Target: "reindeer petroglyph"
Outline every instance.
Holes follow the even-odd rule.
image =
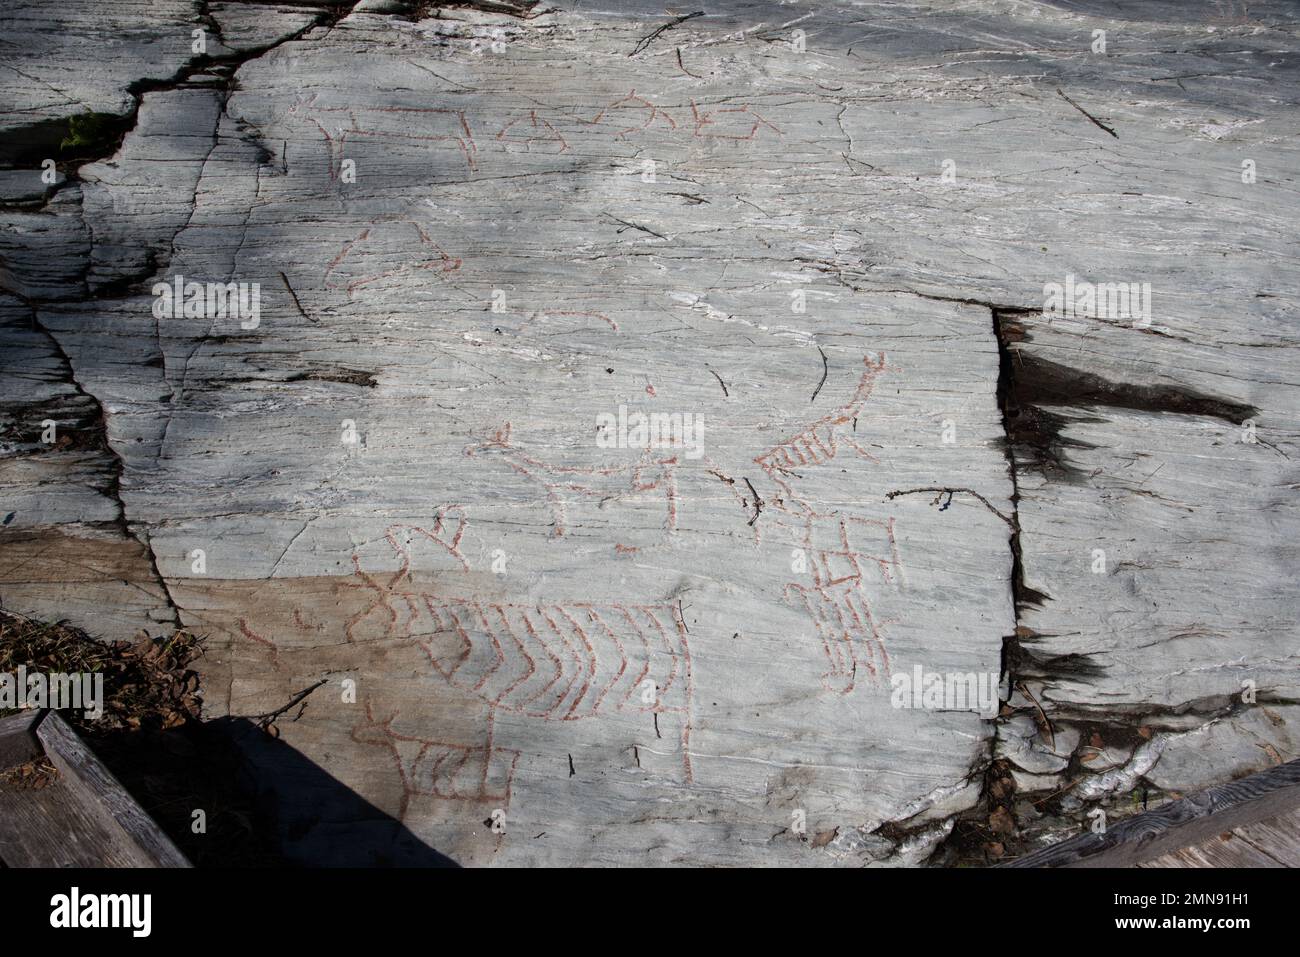
[[[401,218],[388,221],[382,221],[363,228],[354,238],[346,242],[335,257],[327,264],[324,275],[324,285],[328,288],[345,290],[350,298],[361,288],[384,279],[427,271],[438,276],[445,276],[460,269],[463,260],[451,256],[432,239],[423,225],[413,220]],[[416,241],[413,245],[402,236],[392,237],[400,242],[400,248],[417,250],[420,258],[377,270],[366,254],[367,247],[380,231],[385,232],[401,230],[411,234]],[[381,251],[392,248],[388,242],[376,242],[376,248]]]
[[[693,135],[698,138],[727,139],[737,141],[753,141],[764,127],[783,137],[782,131],[751,107],[745,105],[726,107],[702,112],[692,98],[690,102],[694,124]]]
[[[859,445],[843,428],[858,419],[874,388],[876,377],[887,368],[883,354],[874,361],[868,356],[864,357],[865,372],[861,376],[853,394],[847,403],[812,423],[756,457],[754,461],[783,492],[783,500],[799,510],[807,510],[808,506],[799,499],[786,479],[799,467],[827,464],[838,455],[841,442],[854,450],[859,456],[872,462],[879,461]]]
[[[876,568],[883,583],[894,585],[900,581],[901,571],[893,517],[881,521],[819,510],[798,495],[794,486],[803,475],[798,470],[830,464],[845,445],[866,461],[879,461],[851,436],[881,373],[887,370],[884,355],[863,357],[865,368],[849,401],[757,456],[754,461],[782,492],[773,506],[777,524],[791,531],[791,540],[806,557],[813,584],[797,580],[786,585],[785,600],[803,608],[813,620],[829,667],[822,677],[825,688],[844,694],[855,688],[859,663],[873,681],[888,675],[889,661],[881,631],[892,620],[878,621],[871,610],[864,569]],[[871,552],[865,551],[853,542],[865,535],[875,536],[879,542]]]
[[[652,492],[664,500],[663,536],[667,538],[677,531],[678,501],[676,473],[680,458],[676,455],[663,456],[662,450],[647,448],[638,461],[630,465],[602,466],[559,466],[533,456],[511,443],[511,426],[508,422],[488,439],[466,447],[463,453],[470,457],[493,454],[503,459],[513,471],[543,486],[551,514],[554,537],[564,537],[568,530],[568,508],[566,498],[592,498],[604,504],[641,498]],[[632,548],[624,543],[616,543],[616,550],[626,551]]]
[[[459,110],[425,107],[363,107],[323,106],[319,104],[319,93],[296,101],[288,110],[289,116],[302,117],[319,131],[326,142],[330,181],[339,180],[349,138],[374,138],[384,142],[420,144],[451,143],[459,149],[470,173],[476,169],[478,149],[465,114]]]

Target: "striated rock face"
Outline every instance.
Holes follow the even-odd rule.
[[[278,726],[282,740],[437,850],[462,863],[917,863],[963,819],[1011,802],[986,780],[1058,795],[1058,814],[1134,790],[1199,788],[1294,755],[1296,556],[1297,30],[1289,5],[1073,4],[859,7],[722,2],[690,18],[647,4],[288,5],[73,3],[15,5],[5,26],[5,141],[0,269],[2,334],[0,594],[6,607],[117,636],[179,624],[210,636],[204,683],[210,716],[264,716],[316,686]],[[292,850],[321,861],[345,824],[298,781]]]

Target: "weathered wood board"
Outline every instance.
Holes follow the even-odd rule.
[[[38,789],[13,789],[0,786],[0,863],[7,867],[189,867],[185,858],[57,712],[49,711],[0,718],[0,771],[42,754],[58,772],[52,783]],[[14,737],[25,738],[30,748],[18,754],[1,743]]]

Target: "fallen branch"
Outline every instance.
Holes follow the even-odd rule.
[[[1040,730],[1046,733],[1050,749],[1055,752],[1054,728],[1041,705],[1031,693],[1023,682],[1017,682],[1016,687],[1033,705],[1038,713]]]
[[[656,237],[667,240],[667,237],[646,227],[633,223],[625,221],[606,213],[612,219],[616,222],[621,224],[624,228],[616,231],[617,235],[629,229],[635,229]]]
[[[712,373],[719,383],[724,393],[724,397],[729,397],[729,392],[725,383],[715,370],[708,370]]]
[[[276,718],[285,713],[304,700],[316,690],[328,682],[328,678],[322,678],[318,682],[294,695],[285,706],[271,712],[252,718],[264,731],[274,724]]]
[[[764,502],[758,495],[749,479],[746,477],[743,479],[754,499],[755,512],[748,522],[748,526],[753,526],[759,517],[761,513]]]
[[[735,480],[725,475],[719,470],[715,468],[711,468],[707,471],[716,477],[721,481],[731,486],[734,486]]]
[[[305,319],[314,323],[318,321],[306,313],[284,272],[282,271],[278,273],[296,308],[300,315]]]
[[[464,7],[487,13],[502,13],[524,19],[531,19],[530,13],[540,0],[456,0],[456,2],[444,2],[436,5],[442,7]]]
[[[703,11],[697,11],[679,17],[667,23],[662,25],[640,40],[634,49],[628,56],[632,57],[638,55],[663,33],[691,19],[705,15]]]
[[[679,67],[685,75],[695,78],[703,78],[703,77],[688,70],[684,65],[680,47],[676,48],[676,56]]]
[[[1118,140],[1118,136],[1114,129],[1103,123],[1090,113],[1057,88],[1056,92],[1072,106],[1086,117],[1094,124],[1108,133]]]
[[[819,345],[818,350],[823,362],[823,372],[822,377],[812,395],[810,403],[814,401],[821,390],[827,378],[828,372],[828,362],[826,356]]]
[[[1014,531],[1018,531],[1016,523],[1010,518],[991,504],[987,498],[970,488],[958,487],[921,487],[911,489],[891,491],[885,496],[889,501],[900,496],[929,492],[938,493],[939,497],[945,494],[951,495],[957,492],[963,492],[972,495],[1002,520]],[[936,497],[935,504],[940,500]]]

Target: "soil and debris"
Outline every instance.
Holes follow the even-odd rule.
[[[226,736],[201,720],[202,692],[194,662],[203,655],[203,639],[183,630],[155,637],[141,633],[135,641],[102,642],[67,624],[42,622],[0,609],[0,672],[14,673],[22,665],[30,672],[104,674],[103,714],[88,720],[80,710],[60,711],[124,787],[195,866],[277,866],[287,864],[276,849],[274,823],[240,784],[245,773],[238,755]],[[10,769],[0,777],[0,787],[23,789],[47,787],[57,778],[57,770],[43,758]],[[194,809],[205,810],[207,832],[196,835],[192,829]],[[0,708],[0,718],[17,712]]]

